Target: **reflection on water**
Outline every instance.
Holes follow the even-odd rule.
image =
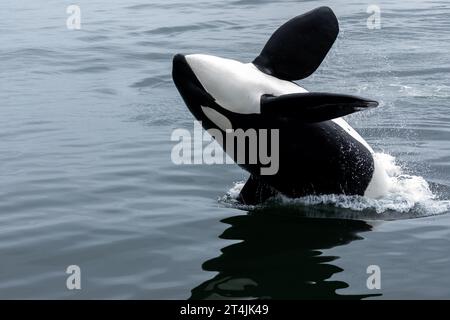
[[[311,91],[346,93],[370,97],[381,102],[379,109],[346,117],[348,121],[375,149],[395,156],[407,174],[424,177],[441,200],[450,199],[450,23],[450,1],[381,1],[384,17],[381,30],[367,30],[367,3],[355,0],[316,1],[268,0],[199,1],[135,0],[122,1],[76,0],[82,11],[82,30],[67,30],[65,10],[70,1],[48,0],[44,1],[0,1],[0,12],[5,12],[0,20],[2,42],[0,74],[0,298],[15,299],[46,298],[109,299],[182,299],[190,297],[192,288],[217,274],[200,270],[201,263],[218,255],[218,248],[242,241],[224,249],[223,255],[206,263],[205,269],[218,272],[217,277],[193,290],[193,298],[224,297],[261,297],[332,296],[337,284],[324,281],[334,279],[346,281],[351,287],[338,293],[358,294],[365,292],[364,281],[352,281],[365,276],[364,269],[370,261],[382,266],[383,298],[449,298],[450,276],[450,215],[416,219],[422,213],[391,212],[348,211],[340,207],[354,207],[354,203],[326,203],[311,207],[297,201],[281,203],[280,207],[292,206],[297,208],[296,218],[278,216],[284,208],[273,208],[278,217],[259,212],[226,220],[231,226],[220,239],[216,237],[227,225],[219,223],[217,217],[236,215],[237,209],[217,205],[215,199],[223,195],[234,182],[248,178],[239,166],[202,165],[178,166],[169,161],[175,143],[169,140],[174,129],[192,129],[193,119],[173,84],[171,73],[174,53],[206,53],[249,63],[256,57],[275,29],[290,18],[322,5],[331,5],[340,21],[341,33],[326,60],[314,74],[299,84]],[[82,290],[75,292],[66,290],[66,267],[77,263],[82,269]],[[361,222],[333,221],[338,216],[358,220],[376,219],[389,220],[369,233],[370,227]],[[338,261],[312,253],[335,245],[337,250],[324,251],[324,255],[339,255]],[[305,285],[305,281],[317,281],[327,289]],[[365,240],[339,246],[362,235]],[[240,279],[251,279],[251,283],[242,289]],[[325,218],[329,220],[298,218],[302,211],[310,218]],[[375,208],[369,203],[362,202],[363,207]]]
[[[191,299],[219,299],[230,298],[243,299],[247,298],[296,299],[360,299],[375,295],[338,295],[335,290],[349,287],[347,283],[340,281],[329,281],[332,275],[344,270],[333,264],[339,257],[322,255],[321,250],[348,244],[353,241],[363,239],[359,233],[371,231],[372,226],[363,221],[342,219],[316,218],[299,217],[291,214],[282,215],[267,207],[244,215],[227,218],[221,221],[231,226],[219,237],[228,240],[239,240],[240,242],[224,247],[220,256],[207,261],[202,265],[205,271],[219,272],[216,276],[193,289]]]

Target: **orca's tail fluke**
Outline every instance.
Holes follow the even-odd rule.
[[[281,79],[293,81],[303,79],[311,75],[321,64],[336,39],[339,32],[339,28],[338,21],[332,10],[328,7],[320,7],[301,15],[293,18],[276,30],[267,43],[260,54],[253,62],[261,71]]]

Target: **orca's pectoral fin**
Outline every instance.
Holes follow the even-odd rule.
[[[329,120],[341,117],[349,114],[378,106],[378,102],[354,96],[329,93],[297,93],[293,94],[289,94],[276,97],[268,95],[261,96],[261,114],[267,117],[274,118],[292,118],[298,121],[311,123]]]
[[[275,31],[265,46],[260,54],[253,62],[261,71],[281,79],[288,80],[298,80],[306,78],[310,75],[318,68],[332,46],[339,32],[339,28],[338,21],[332,10],[328,7],[320,7],[290,20]]]
[[[260,204],[264,202],[270,198],[275,196],[278,192],[270,186],[262,181],[261,179],[253,175],[251,175],[242,189],[239,196],[239,200],[246,205],[255,205]]]

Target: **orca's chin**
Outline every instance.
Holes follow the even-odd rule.
[[[191,113],[192,113],[197,120],[202,121],[205,117],[205,116],[202,110],[202,106],[208,106],[212,104],[214,100],[203,87],[199,80],[190,66],[184,54],[176,54],[173,59],[173,65],[172,74],[173,80],[177,88]]]
[[[172,77],[173,77],[174,82],[178,89],[183,89],[183,87],[185,87],[187,82],[191,82],[189,78],[193,75],[193,72],[188,63],[184,55],[182,54],[176,54],[173,59]]]

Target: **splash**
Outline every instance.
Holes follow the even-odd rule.
[[[401,166],[397,165],[394,157],[390,155],[382,153],[375,153],[374,158],[377,178],[375,176],[376,183],[372,184],[365,196],[327,195],[314,195],[297,198],[289,198],[281,195],[273,199],[277,204],[286,205],[316,206],[325,205],[359,212],[366,211],[374,212],[380,215],[384,213],[391,212],[406,214],[413,216],[425,216],[441,214],[450,211],[450,201],[440,199],[432,190],[429,184],[423,177],[406,174]],[[224,202],[245,209],[251,209],[251,207],[239,205],[237,200],[240,192],[245,183],[241,181],[236,183],[228,192],[224,199]]]
[[[446,98],[450,97],[450,86],[444,85],[422,85],[418,86],[418,85],[414,86],[398,84],[390,84],[391,87],[398,88],[398,93],[401,95],[411,97],[427,97]]]

